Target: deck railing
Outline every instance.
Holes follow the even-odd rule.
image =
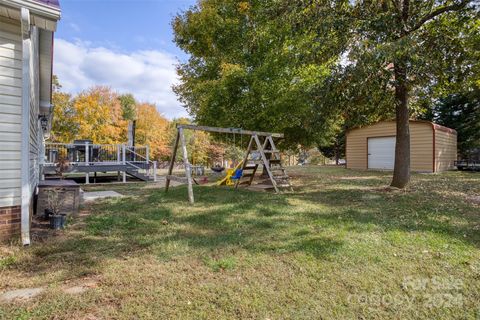
[[[101,144],[93,144],[87,142],[83,143],[72,143],[68,144],[62,143],[45,143],[45,157],[44,166],[50,167],[55,166],[62,162],[65,162],[74,169],[77,166],[83,166],[122,165],[134,168],[145,175],[150,176],[156,179],[156,161],[150,161],[149,146],[129,146],[122,144],[111,145]]]
[[[106,164],[123,163],[124,161],[149,162],[148,154],[148,146],[128,146],[120,144],[116,145],[95,144],[85,143],[78,144],[78,143],[67,144],[63,143],[47,143],[45,146],[45,164],[54,164],[64,160],[68,161],[71,165],[80,164]]]

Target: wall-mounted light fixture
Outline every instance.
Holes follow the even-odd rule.
[[[47,131],[48,127],[48,117],[45,115],[39,115],[39,119],[41,127],[43,131]]]

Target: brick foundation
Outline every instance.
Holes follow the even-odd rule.
[[[4,241],[9,240],[15,238],[19,238],[20,234],[21,220],[21,206],[15,206],[11,207],[0,207],[0,241]]]

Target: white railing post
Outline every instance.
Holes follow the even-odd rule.
[[[153,176],[154,182],[157,182],[157,161],[153,161]]]
[[[148,165],[149,162],[149,146],[146,146],[146,161]]]
[[[126,148],[124,144],[122,144],[122,160],[123,158],[122,162],[124,166],[123,175],[123,183],[126,183]]]
[[[85,165],[88,166],[89,166],[89,146],[88,142],[85,142]],[[87,170],[86,174],[85,179],[86,177],[86,184],[89,184],[89,173]]]
[[[85,142],[85,165],[89,165],[89,151],[88,153],[89,149],[88,151],[89,147],[88,142]]]
[[[117,163],[118,163],[122,162],[120,160],[121,155],[120,152],[120,145],[117,144]]]

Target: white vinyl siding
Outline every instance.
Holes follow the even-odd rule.
[[[21,157],[21,144],[22,138],[21,133],[22,111],[22,41],[19,22],[0,17],[0,207],[21,205],[21,167],[20,163]],[[39,143],[43,142],[38,120],[39,110],[39,33],[37,27],[32,27],[31,36],[30,87],[30,113],[29,136],[24,138],[29,138],[29,179],[30,193],[33,193],[39,179]]]
[[[21,144],[22,82],[22,42],[19,23],[5,18],[0,18],[0,207],[20,205],[21,185],[20,161],[21,157]]]
[[[53,32],[60,15],[60,10],[45,3],[33,1],[9,1],[0,4],[0,207],[21,206],[21,238],[24,245],[30,244],[30,215],[33,197],[40,178],[39,174],[40,154],[44,141],[44,133],[40,127],[39,114],[44,114],[51,119],[51,66],[53,51]]]

